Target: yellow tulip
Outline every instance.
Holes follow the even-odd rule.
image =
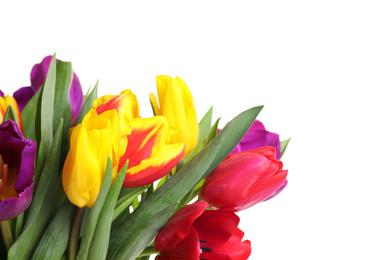
[[[74,204],[80,207],[92,207],[97,199],[106,170],[107,157],[110,155],[112,159],[114,168],[113,173],[113,179],[116,177],[119,160],[118,154],[119,152],[119,142],[120,134],[118,118],[116,110],[110,110],[98,115],[95,109],[91,109],[85,116],[82,122],[74,128],[71,137],[70,149],[64,164],[63,173],[63,186],[69,200]]]
[[[161,115],[167,118],[169,124],[174,130],[169,143],[185,143],[185,152],[184,157],[188,156],[194,149],[197,144],[198,140],[199,131],[194,101],[191,93],[186,83],[181,78],[177,77],[173,79],[169,76],[164,75],[162,76],[157,76],[157,90],[159,105],[159,107],[155,96],[152,92],[150,95],[150,101],[155,115]]]

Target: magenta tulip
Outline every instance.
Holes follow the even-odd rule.
[[[276,158],[280,160],[281,154],[281,149],[279,136],[278,134],[267,131],[264,126],[259,120],[255,120],[254,122],[245,135],[239,143],[233,150],[231,153],[234,153],[246,151],[253,149],[258,148],[265,146],[272,146],[276,148]]]
[[[243,210],[274,196],[281,191],[280,188],[286,183],[287,170],[282,170],[283,166],[282,162],[276,159],[275,147],[267,146],[243,152],[231,154],[207,176],[200,195],[201,199],[207,201],[211,207],[228,210],[239,211]]]
[[[33,186],[34,165],[36,150],[36,144],[32,140],[24,138],[17,125],[14,121],[8,120],[0,125],[0,222],[14,218],[28,208],[32,200],[33,192]]]

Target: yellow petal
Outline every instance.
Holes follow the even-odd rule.
[[[75,127],[72,133],[71,140],[70,149],[63,168],[63,183],[64,189],[70,201],[74,204],[80,207],[92,207],[96,201],[106,169],[107,158],[109,154],[113,160],[113,164],[116,165],[113,172],[113,180],[117,173],[119,142],[119,125],[117,119],[117,114],[115,110],[105,112],[100,115],[92,108],[84,118],[81,124]]]

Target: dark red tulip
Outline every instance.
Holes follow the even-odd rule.
[[[239,222],[239,218],[233,211],[213,210],[204,211],[208,207],[208,203],[204,201],[200,201],[193,204],[185,206],[173,215],[172,217],[156,237],[154,248],[161,253],[155,258],[159,260],[197,260],[202,259],[225,260],[247,260],[251,252],[251,245],[249,240],[241,241],[244,234],[237,226]]]

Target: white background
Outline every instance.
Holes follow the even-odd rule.
[[[56,52],[59,59],[73,62],[73,66],[81,81],[84,92],[99,79],[99,96],[108,93],[116,94],[129,87],[137,96],[141,104],[141,116],[152,116],[148,98],[150,92],[156,92],[155,76],[163,74],[182,77],[191,89],[200,119],[210,106],[214,105],[214,119],[221,117],[222,126],[243,110],[259,105],[266,105],[258,117],[270,131],[279,133],[282,140],[293,137],[283,159],[285,168],[289,170],[289,185],[278,197],[240,213],[241,220],[240,227],[252,242],[252,259],[390,259],[389,166],[389,94],[384,91],[390,87],[390,6],[388,1],[301,1],[151,1],[103,4],[96,1],[67,1],[63,3],[0,3],[0,88],[8,94],[23,86],[28,86],[31,67],[45,56]]]

